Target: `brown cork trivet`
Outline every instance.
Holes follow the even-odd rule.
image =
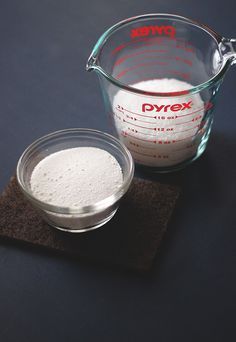
[[[118,210],[114,217],[104,226],[96,230],[85,233],[78,234],[74,233],[61,232],[51,227],[41,219],[37,212],[25,198],[19,188],[15,177],[12,177],[9,183],[0,198],[0,237],[5,237],[26,242],[31,244],[45,247],[65,253],[76,257],[80,259],[85,259],[97,262],[116,265],[126,268],[143,271],[150,269],[152,263],[167,227],[167,225],[179,194],[179,189],[174,186],[166,185],[151,181],[134,178],[132,185],[125,197],[121,202]]]

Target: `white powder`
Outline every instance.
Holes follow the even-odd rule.
[[[120,165],[116,159],[111,154],[104,150],[92,147],[79,147],[62,150],[46,157],[36,165],[32,173],[30,183],[31,189],[35,197],[44,202],[63,207],[75,208],[94,204],[99,201],[104,199],[116,192],[123,183],[123,177]]]
[[[204,114],[204,103],[198,93],[194,94],[188,94],[177,97],[159,97],[148,95],[137,94],[123,90],[119,90],[115,96],[112,102],[115,125],[120,138],[131,152],[136,162],[145,165],[159,167],[171,166],[182,162],[191,157],[196,153],[201,137],[204,132],[204,128],[200,128],[200,124]],[[139,82],[131,86],[145,91],[160,92],[174,92],[187,90],[193,87],[191,84],[175,79],[156,79]],[[198,136],[196,140],[196,133]]]

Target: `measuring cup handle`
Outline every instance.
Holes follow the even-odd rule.
[[[236,64],[236,39],[232,38],[231,39],[223,38],[222,39],[219,45],[223,56],[227,59],[230,60],[231,64]]]

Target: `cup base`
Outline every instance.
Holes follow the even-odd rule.
[[[162,174],[175,172],[183,169],[199,158],[202,155],[206,148],[206,143],[204,146],[200,146],[196,154],[190,158],[178,164],[165,167],[153,167],[147,166],[140,164],[136,164],[137,169],[146,173],[162,173]]]
[[[118,208],[115,209],[115,210],[111,212],[111,214],[101,221],[94,225],[81,228],[73,228],[62,226],[57,225],[50,220],[49,221],[48,217],[44,217],[45,221],[52,227],[64,232],[73,233],[82,233],[91,231],[97,229],[105,224],[112,219],[116,212]]]

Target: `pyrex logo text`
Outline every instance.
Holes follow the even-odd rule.
[[[174,38],[176,34],[176,30],[173,26],[167,25],[169,26],[144,26],[134,29],[131,30],[131,38],[141,37],[151,35],[164,35]]]
[[[173,112],[182,111],[186,109],[191,109],[192,105],[192,101],[188,101],[190,102],[178,103],[171,105],[161,105],[146,103],[142,104],[142,112],[154,111],[157,112],[164,112],[171,111]]]

